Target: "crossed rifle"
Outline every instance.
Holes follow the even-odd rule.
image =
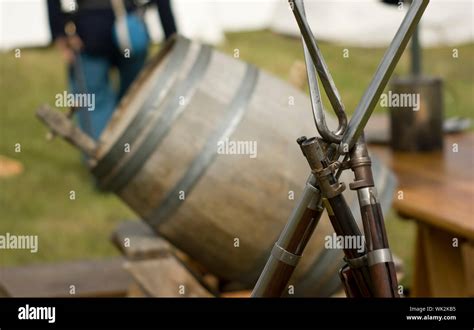
[[[302,254],[325,208],[335,232],[339,236],[351,236],[358,237],[362,234],[342,193],[346,187],[344,183],[338,181],[343,170],[351,169],[354,173],[354,181],[349,184],[350,190],[356,190],[362,217],[363,229],[366,244],[363,250],[358,247],[344,247],[344,265],[339,272],[347,297],[398,297],[398,285],[393,260],[386,233],[383,216],[374,183],[370,159],[364,137],[363,131],[392,73],[430,0],[413,0],[405,17],[378,67],[372,80],[356,108],[352,117],[348,123],[343,103],[309,25],[306,19],[303,0],[288,0],[301,32],[311,100],[313,115],[320,137],[300,137],[297,141],[311,169],[311,173],[306,183],[302,196],[298,201],[276,243],[252,293],[252,297],[277,297],[283,294]],[[326,124],[318,81],[318,76],[338,120],[338,128],[332,132]]]

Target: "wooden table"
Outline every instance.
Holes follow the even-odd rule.
[[[133,283],[131,276],[123,268],[124,259],[119,257],[105,259],[63,262],[57,263],[38,264],[25,266],[13,267],[0,267],[0,297],[119,297],[125,297],[128,291],[130,284]]]
[[[415,220],[417,224],[417,235],[414,277],[412,291],[412,296],[474,296],[474,133],[465,133],[445,137],[444,151],[429,153],[394,153],[388,147],[370,146],[370,151],[384,161],[397,175],[399,183],[393,206],[401,216]]]

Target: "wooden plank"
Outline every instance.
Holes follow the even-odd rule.
[[[126,262],[125,267],[130,273],[145,294],[152,297],[212,297],[213,295],[201,285],[197,279],[173,256],[168,257],[146,260]]]
[[[117,248],[129,259],[137,260],[141,259],[162,257],[170,254],[173,249],[170,243],[163,238],[157,235],[145,222],[139,221],[126,221],[121,223],[113,233],[111,239]]]
[[[426,279],[429,283],[431,296],[438,297],[462,297],[467,295],[466,288],[467,284],[464,275],[462,258],[461,253],[461,247],[457,247],[453,246],[453,236],[443,231],[432,227],[425,226],[422,228],[423,236],[423,244],[427,275]]]
[[[139,298],[150,297],[142,288],[137,282],[133,282],[130,286],[129,288],[126,296],[129,298]]]
[[[416,297],[428,297],[432,295],[430,288],[431,287],[429,278],[428,273],[424,241],[425,235],[423,226],[418,226],[417,231],[417,236],[415,248],[415,260],[413,282],[411,293],[411,296]]]
[[[0,269],[0,287],[3,287],[7,295],[13,297],[106,297],[125,296],[128,287],[132,280],[130,276],[123,268],[123,258],[114,258],[105,260],[97,260],[79,261],[63,263],[4,268]],[[75,291],[75,295],[71,294],[71,285],[74,285]]]
[[[394,206],[398,212],[404,216],[412,218],[423,223],[438,227],[462,237],[474,239],[474,222],[472,218],[474,211],[474,165],[474,133],[445,136],[445,146],[443,152],[422,153],[406,153],[392,152],[387,148],[371,146],[370,151],[375,154],[393,169],[399,178],[399,191],[403,192],[403,199],[398,199],[396,193],[394,201]]]
[[[10,295],[6,289],[4,288],[2,283],[0,283],[0,298],[9,297]]]
[[[223,298],[250,298],[252,291],[250,290],[244,290],[242,291],[236,291],[226,292],[222,293],[220,297]]]
[[[467,294],[472,297],[474,294],[474,242],[470,241],[472,242],[467,242],[462,245],[461,250],[462,250],[464,269],[467,287]]]

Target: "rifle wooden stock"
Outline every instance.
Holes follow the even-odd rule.
[[[352,214],[342,194],[328,199],[329,205],[326,205],[330,220],[337,235],[345,237],[348,236],[361,237],[362,235]],[[358,268],[351,268],[350,270],[351,276],[348,275],[348,286],[351,288],[350,291],[357,292],[356,296],[367,297],[372,297],[371,277],[368,267],[364,265]],[[351,248],[344,246],[343,250],[347,260],[356,259],[364,257],[366,254],[365,250],[360,252],[358,247],[351,247]]]
[[[283,253],[290,257],[294,256],[299,259],[311,236],[315,229],[324,210],[321,206],[321,198],[318,190],[313,187],[314,177],[310,176],[302,197],[298,202],[298,206],[290,216],[289,220],[279,237],[260,277],[252,293],[252,297],[278,297],[282,296],[295,269],[298,261],[292,262],[284,262]],[[276,253],[274,255],[274,250],[282,252],[279,259]]]

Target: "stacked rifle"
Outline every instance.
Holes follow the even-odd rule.
[[[354,174],[354,181],[349,184],[349,188],[357,192],[362,220],[365,245],[363,249],[347,246],[343,248],[345,264],[340,270],[340,277],[348,297],[399,297],[398,285],[393,261],[385,229],[383,216],[374,183],[371,167],[371,161],[364,138],[363,130],[393,71],[430,0],[414,0],[411,5],[401,25],[383,58],[370,84],[357,107],[351,119],[348,123],[343,103],[307,21],[302,0],[289,0],[290,4],[301,32],[310,91],[313,114],[316,126],[320,136],[310,138],[300,137],[297,141],[309,165],[311,172],[302,195],[275,245],[252,294],[253,297],[275,297],[283,294],[308,242],[316,227],[323,212],[327,211],[335,233],[339,236],[346,236],[360,237],[362,234],[342,193],[346,188],[345,183],[338,181],[343,170],[351,169]],[[338,119],[338,128],[334,131],[330,131],[326,124],[319,86],[318,76]]]

